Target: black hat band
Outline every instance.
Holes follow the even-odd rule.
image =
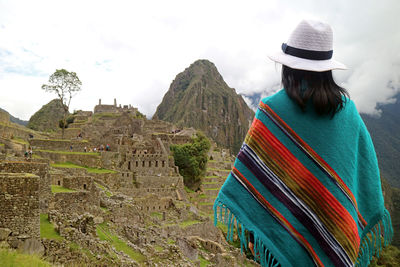
[[[287,54],[301,58],[305,59],[316,60],[326,60],[331,59],[333,54],[333,50],[327,51],[317,51],[301,49],[289,46],[285,43],[282,43],[282,51],[286,54]]]

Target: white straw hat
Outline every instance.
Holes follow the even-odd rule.
[[[267,56],[272,60],[294,69],[306,70],[319,72],[337,69],[347,69],[345,65],[333,59],[332,60],[333,50],[333,35],[331,27],[327,24],[322,22],[309,20],[302,20],[291,34],[287,43],[282,43],[282,51]]]

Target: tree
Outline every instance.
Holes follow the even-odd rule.
[[[174,157],[175,165],[179,167],[179,173],[183,176],[185,185],[191,188],[195,188],[199,185],[202,176],[204,176],[206,169],[206,164],[208,159],[207,154],[210,148],[210,142],[206,136],[201,132],[197,132],[195,138],[192,138],[191,143],[188,143],[180,145],[172,145],[171,148]]]
[[[55,93],[61,101],[63,105],[63,109],[64,111],[62,123],[60,123],[62,130],[62,139],[64,139],[64,134],[65,126],[67,125],[66,120],[71,100],[75,93],[81,90],[81,86],[82,84],[75,72],[70,72],[64,69],[59,69],[54,72],[49,78],[48,84],[43,84],[41,88],[47,92]]]

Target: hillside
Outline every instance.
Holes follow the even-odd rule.
[[[38,111],[33,115],[31,117],[27,126],[29,128],[39,131],[52,131],[57,130],[59,126],[59,122],[63,117],[63,107],[61,101],[58,99],[54,99],[45,105]]]
[[[391,185],[400,189],[400,166],[398,163],[400,160],[400,93],[396,97],[396,102],[392,104],[388,104],[379,106],[382,111],[381,117],[373,117],[362,113],[362,117],[370,133],[373,140],[377,155],[381,173],[381,176],[386,178]]]
[[[163,98],[155,113],[153,118],[175,123],[180,126],[193,127],[203,131],[220,145],[230,148],[234,153],[238,152],[246,134],[254,113],[247,105],[241,96],[236,93],[234,89],[229,87],[225,82],[213,63],[207,60],[198,60],[192,64],[182,72],[178,74],[171,84],[169,89]]]
[[[9,115],[10,121],[16,123],[20,125],[25,126],[28,124],[28,121],[25,121],[13,116],[14,115],[12,115],[7,111],[1,108],[0,107],[0,111],[7,113]]]

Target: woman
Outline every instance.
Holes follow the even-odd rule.
[[[375,151],[369,134],[346,90],[337,85],[332,77],[332,69],[347,69],[343,64],[332,59],[332,31],[329,25],[315,21],[302,21],[292,33],[287,43],[282,44],[282,51],[269,57],[274,61],[282,64],[282,90],[272,96],[262,99],[252,124],[237,157],[233,168],[219,193],[214,205],[215,217],[228,225],[228,239],[232,239],[234,224],[243,247],[249,247],[262,266],[367,266],[373,255],[381,249],[381,237],[386,245],[390,242],[393,232],[389,214],[384,207],[379,173]]]

